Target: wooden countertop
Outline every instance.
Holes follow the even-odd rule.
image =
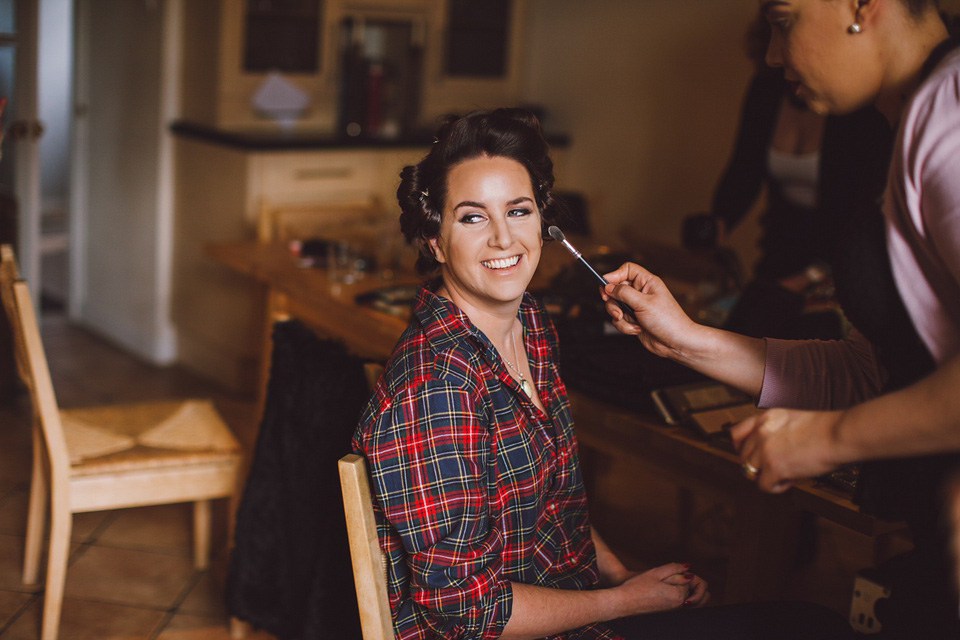
[[[226,129],[199,122],[179,120],[170,124],[170,131],[176,135],[236,149],[249,151],[330,150],[409,148],[428,148],[433,141],[433,132],[424,130],[407,132],[395,137],[348,136],[327,131],[310,130],[254,129]],[[561,134],[551,134],[546,136],[550,146],[557,148],[569,146],[569,137]]]

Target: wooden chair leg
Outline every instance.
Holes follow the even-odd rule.
[[[242,640],[245,638],[249,637],[252,632],[252,626],[248,623],[235,617],[230,618],[229,627],[230,637],[234,640]]]
[[[209,563],[211,532],[211,504],[210,500],[199,500],[194,503],[193,515],[194,525],[194,560],[195,568],[200,569],[208,569]]]
[[[47,477],[42,450],[41,436],[38,429],[34,429],[33,460],[33,467],[30,488],[22,580],[24,584],[31,585],[38,583],[40,564],[46,521],[47,498],[49,489],[46,478]]]
[[[232,549],[234,545],[234,536],[235,532],[237,511],[239,507],[240,497],[240,492],[238,491],[228,498],[228,513],[227,524],[228,544],[227,546],[228,550]]]
[[[72,514],[66,509],[58,509],[55,499],[51,516],[51,525],[46,584],[42,621],[41,640],[57,640],[69,554],[69,549],[72,524]]]

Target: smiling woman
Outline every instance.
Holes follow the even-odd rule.
[[[538,265],[545,228],[554,220],[552,163],[537,120],[525,111],[503,109],[447,119],[431,151],[418,165],[405,167],[398,192],[402,232],[419,250],[417,266],[424,275],[440,274],[420,288],[412,321],[400,339],[362,415],[353,447],[367,459],[379,538],[387,560],[388,589],[396,638],[403,640],[443,637],[504,639],[570,635],[579,639],[658,637],[665,628],[672,638],[770,638],[843,638],[843,619],[829,611],[804,604],[698,608],[710,599],[706,583],[684,564],[672,563],[640,573],[628,570],[590,526],[569,402],[559,374],[557,337],[547,315],[526,289]],[[600,624],[617,619],[628,620],[626,627]]]

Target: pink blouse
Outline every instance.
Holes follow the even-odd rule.
[[[883,202],[892,268],[898,290],[917,331],[938,364],[960,352],[960,49],[947,55],[911,99],[898,132]],[[757,405],[762,408],[839,409],[868,399],[880,392],[884,379],[871,344],[855,330],[847,339],[835,342],[768,340],[763,384]]]

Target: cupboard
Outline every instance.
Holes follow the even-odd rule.
[[[514,105],[520,99],[522,48],[527,0],[259,0],[208,0],[185,4],[183,51],[183,119],[227,129],[273,129],[283,125],[290,128],[343,134],[393,138],[415,129],[430,129],[438,115],[480,107]],[[278,77],[306,99],[306,108],[282,122],[252,105],[253,97],[268,79]]]

